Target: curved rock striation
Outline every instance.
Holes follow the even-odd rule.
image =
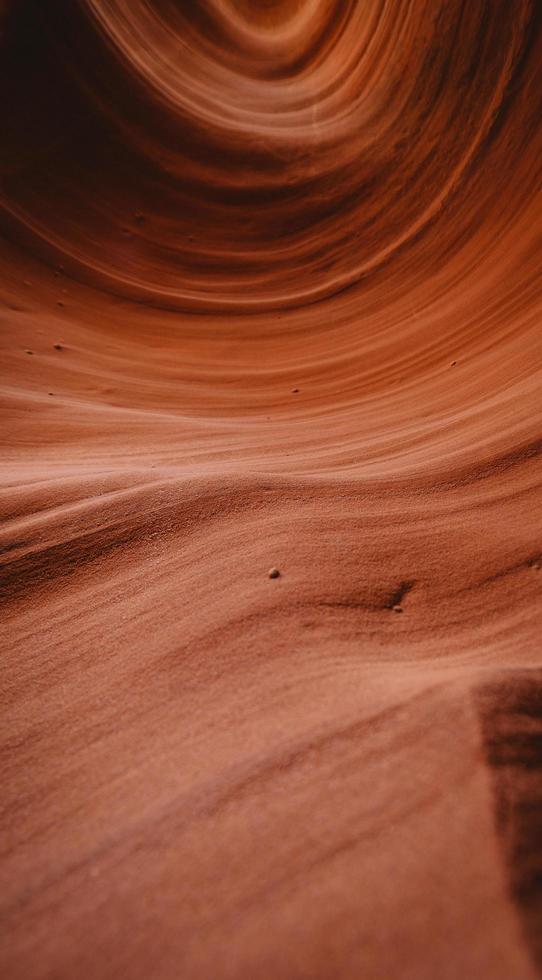
[[[25,0],[5,0],[0,5],[2,103],[0,287],[3,436],[0,488],[0,596],[4,655],[2,765],[4,967],[11,978],[280,978],[533,979],[541,968],[540,724],[542,607],[541,452],[542,11],[537,0]]]

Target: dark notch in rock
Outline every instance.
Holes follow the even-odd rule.
[[[537,970],[542,970],[542,669],[521,672],[478,690],[476,697],[480,715],[485,756],[492,775],[495,801],[495,821],[500,838],[512,897],[520,913],[524,931]]]
[[[390,609],[397,613],[403,612],[402,602],[407,595],[411,592],[415,585],[415,581],[403,580],[389,597],[385,604],[385,608]]]

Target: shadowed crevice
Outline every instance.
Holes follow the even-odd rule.
[[[526,940],[537,969],[542,974],[542,670],[524,672],[481,689],[477,695],[481,719],[485,753],[492,775],[495,797],[495,813],[497,829],[502,845],[511,894],[520,915]]]

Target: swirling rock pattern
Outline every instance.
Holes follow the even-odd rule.
[[[1,476],[2,692],[3,967],[10,980],[126,977],[195,980],[371,978],[531,980],[542,966],[541,599],[542,9],[537,0],[52,0],[5,0],[0,6],[2,100],[1,270],[3,457]]]

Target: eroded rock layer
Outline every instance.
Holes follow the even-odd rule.
[[[146,979],[171,980],[359,980],[533,980],[541,966],[542,849],[541,652],[542,9],[535,0],[22,0],[0,2],[1,132],[0,252],[2,457],[0,480],[0,589],[2,613],[2,963],[9,980]]]

